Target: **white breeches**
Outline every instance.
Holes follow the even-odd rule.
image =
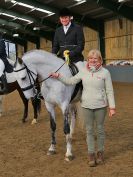
[[[0,59],[0,78],[4,72],[5,68],[4,62]]]
[[[5,68],[4,62],[0,59],[0,78],[4,72]]]

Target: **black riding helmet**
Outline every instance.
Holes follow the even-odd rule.
[[[67,16],[71,16],[71,13],[69,9],[68,8],[64,8],[60,10],[59,15],[60,17]]]

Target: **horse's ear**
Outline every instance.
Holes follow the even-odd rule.
[[[18,57],[17,59],[20,64],[22,64],[23,63],[22,58]]]

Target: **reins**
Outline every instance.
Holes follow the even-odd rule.
[[[55,72],[55,73],[59,71],[63,66],[63,65],[67,63],[65,61]],[[45,81],[51,77],[52,76],[49,76],[44,79],[38,82],[39,83],[43,83],[41,82]]]

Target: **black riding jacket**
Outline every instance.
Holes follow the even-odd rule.
[[[63,26],[60,27],[56,29],[53,44],[52,49],[52,53],[57,54],[59,57],[64,58],[63,53],[65,50],[69,50],[70,52],[70,61],[73,62],[83,61],[84,59],[83,54],[82,56],[82,52],[84,49],[85,41],[83,32],[82,27],[74,23],[71,23],[71,25],[68,30],[66,34],[64,32]]]
[[[13,68],[7,59],[6,48],[4,39],[0,39],[0,59],[4,62],[5,66],[5,70],[9,72],[12,72],[13,70]]]

